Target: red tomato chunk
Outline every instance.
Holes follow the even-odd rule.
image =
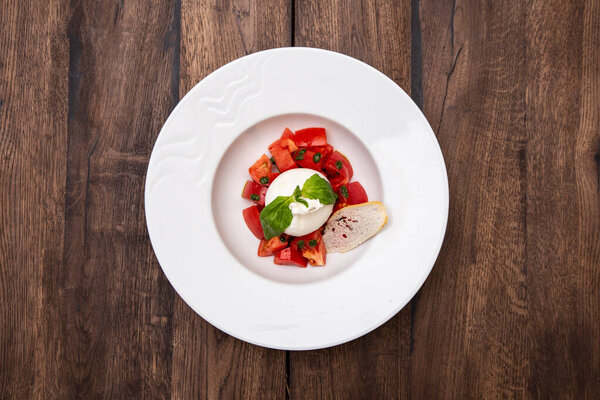
[[[286,247],[275,254],[274,263],[278,265],[294,265],[299,267],[306,268],[307,266],[308,260],[302,256],[302,253],[291,247]]]
[[[338,194],[342,186],[348,184],[349,178],[346,177],[340,174],[338,174],[333,177],[330,177],[329,180],[333,190]]]
[[[294,135],[294,141],[298,147],[323,146],[327,145],[326,132],[325,128],[310,127],[312,128],[307,128],[296,131]]]
[[[298,147],[295,143],[294,139],[294,135],[292,131],[287,128],[286,127],[279,141],[282,147],[286,148],[291,152],[289,153],[296,151]]]
[[[281,235],[273,238],[269,240],[263,239],[260,242],[258,250],[258,256],[264,257],[273,255],[280,250],[288,246],[289,242],[285,235]]]
[[[350,205],[360,204],[368,202],[368,197],[366,192],[361,184],[357,181],[350,183],[346,185],[347,195],[348,193],[347,202]]]
[[[318,146],[310,147],[307,149],[314,151],[315,153],[317,152],[321,153],[322,157],[321,157],[323,165],[327,160],[328,158],[332,153],[333,149],[332,145],[327,144],[323,146]]]
[[[353,174],[353,170],[351,165],[348,159],[341,153],[335,150],[328,158],[323,168],[327,175],[333,177],[337,176],[337,174],[341,175],[347,179],[346,183],[352,178]]]
[[[272,164],[270,158],[263,154],[249,169],[249,173],[255,182],[259,183],[266,186],[270,183],[271,170]]]
[[[269,177],[270,181],[271,184],[281,173],[279,172],[274,172],[276,173],[271,173]]]
[[[293,153],[293,158],[297,165],[303,168],[313,169],[314,170],[321,171],[323,163],[322,153],[313,151],[314,150],[304,148],[300,148],[299,150]]]
[[[242,197],[263,206],[265,205],[265,196],[268,188],[253,181],[247,181],[245,185],[242,193]]]
[[[264,239],[264,234],[260,220],[260,209],[258,205],[252,206],[247,208],[243,210],[243,217],[247,225],[250,230],[258,239]]]
[[[290,247],[294,250],[300,251],[303,257],[304,257],[314,266],[323,266],[326,262],[326,254],[327,254],[320,230],[317,230],[309,234],[294,239],[291,244]]]
[[[280,141],[280,139],[269,146],[269,150],[273,157],[276,165],[278,169],[282,172],[295,168],[297,168],[297,166],[293,159],[289,149],[289,147],[284,147]]]

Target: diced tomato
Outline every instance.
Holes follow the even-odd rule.
[[[297,150],[298,148],[294,140],[294,134],[290,129],[286,128],[285,129],[279,141],[282,147],[287,148],[290,152],[291,153]]]
[[[279,141],[279,143],[282,147],[287,149],[291,152],[296,151],[298,148],[298,146],[297,146],[292,138],[284,138],[282,137]]]
[[[273,158],[272,155],[270,159],[272,163],[272,169],[271,171],[275,173],[279,173],[280,171],[275,162],[274,156]]]
[[[334,176],[329,178],[330,184],[332,185],[332,189],[337,193],[339,194],[340,188],[345,185],[348,184],[349,178],[346,177],[341,174],[338,174]]]
[[[290,129],[286,127],[284,130],[283,135],[282,133],[281,139],[289,139],[293,140],[294,138],[294,134]]]
[[[348,183],[345,187],[346,188],[345,194],[343,186],[340,188],[340,192],[347,195],[347,204],[352,205],[368,202],[368,197],[365,190],[359,182],[355,180],[355,182]]]
[[[349,205],[348,202],[348,194],[347,190],[346,185],[335,185],[338,186],[334,189],[338,196],[336,202],[334,206],[333,211],[334,212]]]
[[[315,247],[309,247],[301,254],[308,259],[310,264],[314,266],[324,266],[326,262],[326,257],[327,253],[324,241],[319,239]],[[321,236],[320,232],[318,236]]]
[[[286,236],[282,235],[273,238],[269,240],[261,239],[258,249],[258,256],[265,257],[274,255],[278,251],[288,246],[289,242]]]
[[[307,258],[311,265],[318,266],[325,265],[327,252],[322,237],[320,230],[317,230],[309,234],[294,239],[291,244],[291,248],[301,252],[303,257]]]
[[[282,145],[281,140],[286,140],[292,143],[294,142],[290,139],[281,139],[276,141],[269,146],[269,150],[271,153],[279,170],[282,172],[286,171],[290,169],[297,168],[297,166],[293,159],[290,151],[290,147]]]
[[[329,144],[325,144],[327,145],[321,146],[310,147],[309,150],[311,150],[315,152],[320,152],[322,155],[322,162],[325,163],[325,162],[332,153],[333,151],[333,147]]]
[[[294,135],[291,130],[286,127],[280,139],[277,140],[269,145],[269,150],[274,155],[275,162],[280,169],[278,160],[272,152],[272,148],[279,147],[283,149],[287,149],[289,153],[295,152],[298,148],[294,141]],[[284,166],[286,164],[284,159],[282,159]]]
[[[250,230],[258,239],[264,239],[264,234],[260,220],[260,207],[257,205],[246,208],[243,211],[243,217],[247,225]]]
[[[271,173],[269,176],[269,184],[273,182],[281,173],[279,172],[274,172],[276,173]]]
[[[322,154],[309,149],[301,148],[293,153],[293,158],[297,165],[303,168],[307,168],[319,171],[322,169],[323,161]]]
[[[258,204],[263,205],[265,204],[265,198],[267,187],[259,184],[253,181],[247,181],[245,185],[242,193],[242,197],[246,199],[250,200]]]
[[[312,128],[307,128],[296,131],[294,135],[294,141],[298,147],[323,146],[327,145],[326,132],[325,128],[311,127]]]
[[[347,178],[348,180],[346,183],[352,178],[353,174],[353,170],[351,165],[348,159],[341,153],[335,150],[328,158],[323,167],[323,169],[327,174],[329,176],[333,177],[339,174]]]
[[[293,238],[290,244],[290,245],[292,248],[301,252],[303,247],[298,245],[298,244],[300,241],[304,241],[304,237],[297,237]]]
[[[272,164],[270,158],[263,154],[249,169],[249,173],[255,182],[262,184],[266,186],[270,183],[269,177],[271,173],[271,168]]]
[[[301,252],[296,250],[291,247],[286,247],[275,254],[274,263],[278,265],[295,265],[299,267],[306,268],[307,266],[308,260],[302,256]]]
[[[368,202],[368,197],[365,190],[359,182],[354,182],[341,185],[339,184],[345,179],[340,175],[332,180],[332,186],[336,186],[334,189],[338,195],[338,198],[334,206],[333,212],[350,205],[359,204]]]

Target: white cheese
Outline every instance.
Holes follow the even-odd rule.
[[[315,199],[305,199],[309,205],[308,209],[303,203],[295,202],[291,203],[289,207],[292,212],[293,218],[291,224],[283,233],[293,236],[302,236],[310,233],[316,230],[326,222],[333,210],[333,205],[324,205]],[[267,205],[279,196],[291,196],[297,186],[302,187],[305,181],[315,174],[317,174],[327,180],[327,178],[321,173],[311,169],[299,168],[295,168],[282,173],[272,182],[267,191],[265,199],[265,204]]]
[[[293,215],[303,215],[308,214],[319,209],[323,207],[323,206],[318,199],[314,199],[306,198],[301,196],[301,199],[303,199],[308,203],[308,207],[304,204],[300,202],[294,202],[289,205],[290,210],[291,210]]]

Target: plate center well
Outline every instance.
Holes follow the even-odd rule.
[[[259,241],[248,229],[242,217],[242,210],[253,204],[240,196],[246,181],[251,179],[247,169],[264,153],[268,155],[268,145],[280,137],[285,127],[295,130],[316,126],[326,128],[328,141],[335,149],[347,156],[353,167],[354,175],[351,181],[358,181],[362,184],[371,200],[383,200],[383,190],[380,174],[375,160],[363,142],[345,127],[329,119],[320,116],[308,114],[285,114],[266,119],[241,132],[226,150],[218,165],[212,186],[211,203],[213,217],[220,237],[227,248],[241,264],[262,277],[282,283],[299,284],[321,281],[344,271],[364,255],[370,245],[369,241],[348,253],[332,253],[327,255],[327,264],[323,267],[309,267],[305,269],[292,266],[281,266],[273,264],[273,257],[258,257],[257,252]]]

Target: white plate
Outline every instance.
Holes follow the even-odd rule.
[[[448,183],[442,154],[428,122],[407,94],[391,80],[370,66],[350,57],[329,51],[306,48],[280,48],[253,54],[231,62],[206,77],[185,96],[171,114],[160,133],[152,153],[147,173],[145,199],[147,224],[152,244],[162,269],[175,289],[188,305],[214,326],[242,340],[265,347],[294,350],[316,349],[341,344],[368,333],[388,320],[410,301],[430,272],[443,241],[448,213]],[[356,179],[363,184],[371,200],[380,200],[385,204],[389,217],[388,224],[377,236],[353,251],[343,254],[328,254],[326,267],[300,268],[274,265],[271,258],[257,258],[258,240],[249,232],[242,218],[242,209],[251,205],[240,196],[250,166],[281,133],[286,126],[293,130],[310,126],[324,126],[334,147],[348,156],[354,168]]]

